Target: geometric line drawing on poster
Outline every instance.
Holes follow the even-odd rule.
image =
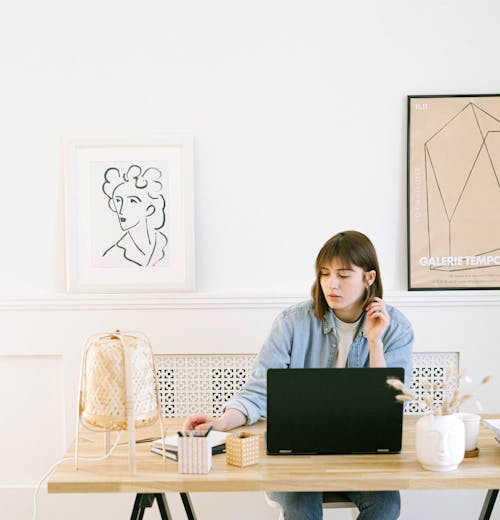
[[[500,254],[500,120],[476,104],[469,102],[430,137],[424,142],[425,189],[427,220],[428,257],[446,257],[450,258],[464,256],[464,245],[473,250],[467,252],[471,257],[480,258],[493,253]],[[453,272],[491,267],[490,265],[455,265],[451,262],[443,266],[428,265],[429,270]],[[483,207],[488,208],[495,224],[491,230],[484,229],[484,223],[481,219]]]
[[[132,263],[138,266],[154,266],[165,257],[165,250],[168,240],[165,234],[161,231],[165,224],[165,199],[162,193],[163,189],[163,176],[159,168],[150,167],[143,170],[138,164],[132,164],[127,170],[122,172],[117,167],[110,167],[105,170],[102,191],[106,196],[109,209],[116,214],[119,225],[123,234],[116,240],[102,253],[102,257],[109,257],[113,256],[118,264]]]

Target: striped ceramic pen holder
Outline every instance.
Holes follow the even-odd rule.
[[[201,474],[205,474],[210,471],[212,464],[212,447],[210,442],[208,436],[183,436],[178,439],[178,473]]]

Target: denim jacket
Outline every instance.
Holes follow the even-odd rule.
[[[273,323],[271,331],[256,360],[249,379],[242,389],[226,404],[226,408],[233,408],[242,412],[248,418],[247,425],[255,423],[261,416],[266,417],[267,369],[272,368],[323,368],[334,367],[337,354],[337,332],[333,313],[331,309],[322,321],[315,317],[313,300],[309,300],[292,306],[280,313]],[[385,305],[390,317],[390,323],[382,338],[386,363],[388,367],[403,367],[405,372],[405,384],[409,387],[411,383],[412,363],[412,351],[414,336],[411,325],[402,313],[390,305]],[[364,330],[366,312],[361,321],[359,329],[350,348],[346,366],[352,368],[369,368],[369,346]]]

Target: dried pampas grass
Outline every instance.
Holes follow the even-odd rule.
[[[451,368],[447,368],[444,377],[443,384],[439,381],[432,383],[425,379],[421,380],[422,387],[425,391],[420,402],[424,410],[428,413],[436,415],[448,415],[456,413],[459,409],[463,402],[473,398],[476,394],[471,392],[467,393],[461,393],[460,388],[456,388],[450,395],[446,395],[446,390],[450,388],[451,380],[453,374]],[[416,399],[414,392],[407,388],[402,381],[396,378],[388,378],[386,382],[390,386],[400,392],[396,397],[397,402],[403,402],[412,401]],[[435,405],[429,392],[442,392],[445,394],[441,406]],[[466,369],[462,369],[459,374],[459,385],[462,380],[468,383],[472,382]],[[480,380],[479,386],[486,384],[491,380],[492,375],[487,375]],[[475,405],[478,410],[482,412],[482,404],[477,400],[475,400]]]
[[[396,396],[396,400],[400,402],[409,401],[413,401],[416,397],[413,391],[405,387],[403,382],[396,378],[388,378],[386,381],[387,384],[401,393]]]

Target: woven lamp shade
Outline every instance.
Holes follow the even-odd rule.
[[[160,412],[158,404],[153,353],[148,340],[142,335],[126,333],[118,334],[96,335],[89,340],[85,348],[83,368],[81,402],[80,409],[82,422],[87,428],[108,431],[126,430],[128,426],[125,349],[128,350],[130,362],[133,408],[136,427],[146,426],[155,422],[158,418]]]
[[[79,401],[77,423],[77,441],[75,445],[75,466],[78,467],[79,438],[80,425],[92,430],[106,432],[106,445],[109,440],[109,432],[127,430],[128,436],[130,471],[135,474],[135,432],[136,428],[153,424],[159,419],[162,438],[164,437],[159,396],[159,390],[151,344],[143,334],[137,333],[115,331],[114,333],[95,335],[88,340],[84,348],[81,368]]]

